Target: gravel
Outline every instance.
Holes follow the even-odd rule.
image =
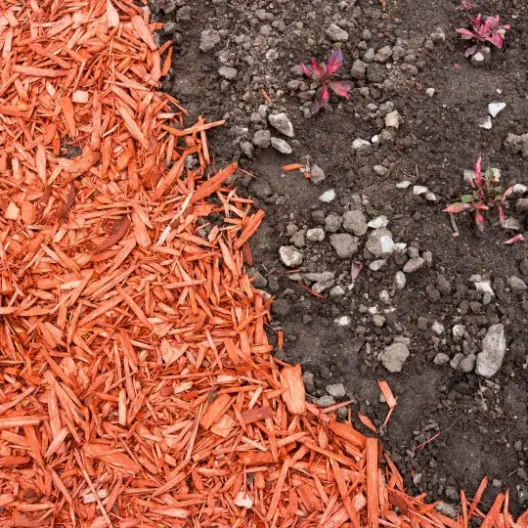
[[[325,237],[325,233],[324,229],[317,227],[319,228],[315,228],[309,229],[306,233],[306,239],[311,242],[319,242],[323,241]]]
[[[236,68],[227,66],[221,66],[218,71],[219,75],[227,80],[234,80],[237,76],[238,72]]]
[[[388,371],[392,373],[396,373],[401,372],[403,366],[410,354],[408,347],[403,343],[394,343],[384,349],[379,356],[379,360]]]
[[[268,130],[257,130],[254,135],[252,141],[255,146],[265,149],[269,148],[271,145],[271,132]]]
[[[515,276],[510,276],[507,281],[508,284],[512,290],[512,291],[517,293],[526,291],[528,288],[527,284],[521,279]]]
[[[331,24],[326,31],[326,35],[327,35],[329,39],[335,42],[344,42],[349,40],[349,33],[342,29],[336,24]]]
[[[394,251],[394,244],[391,231],[384,229],[378,229],[371,233],[366,243],[366,248],[370,253],[376,257],[389,257]]]
[[[319,185],[327,178],[323,169],[317,165],[313,165],[311,168],[310,173],[311,177],[310,181],[315,185]]]
[[[504,328],[503,324],[497,324],[489,327],[486,335],[482,343],[482,351],[478,354],[476,364],[476,373],[482,377],[491,378],[500,370],[503,362],[506,350],[506,342]]]
[[[403,269],[404,273],[412,273],[420,269],[424,266],[424,259],[420,257],[416,257],[409,259],[406,263]]]
[[[353,210],[351,211],[347,211],[343,216],[343,227],[345,231],[352,233],[357,236],[361,236],[365,234],[368,228],[366,218],[363,212],[359,210]]]
[[[364,80],[366,76],[367,66],[367,64],[361,60],[358,59],[354,61],[351,71],[351,75],[354,79],[359,80]]]
[[[328,394],[333,397],[336,398],[342,398],[346,396],[346,392],[345,388],[343,384],[339,383],[340,384],[333,384],[327,385],[325,389]]]
[[[293,246],[280,246],[279,252],[280,258],[284,265],[288,267],[296,267],[303,263],[303,253]]]
[[[291,146],[284,140],[280,138],[272,137],[271,138],[271,146],[281,153],[287,155],[291,154],[293,151]]]
[[[277,114],[270,114],[268,118],[271,125],[277,130],[286,136],[292,138],[295,136],[293,126],[291,122],[286,113],[279,113]]]
[[[213,29],[209,29],[202,31],[201,35],[200,44],[200,50],[205,53],[206,53],[212,50],[221,42],[221,38],[219,32]]]
[[[324,227],[326,232],[333,233],[337,232],[340,229],[342,222],[341,218],[338,216],[333,214],[329,214],[325,219],[324,222]]]
[[[338,234],[332,234],[330,237],[330,242],[332,246],[337,254],[339,258],[344,259],[352,257],[358,250],[357,242],[355,238],[349,234],[340,233]]]

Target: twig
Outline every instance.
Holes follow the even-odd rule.
[[[459,235],[459,233],[454,215],[453,214],[449,214],[450,219],[452,228],[453,230],[453,237],[458,237]]]

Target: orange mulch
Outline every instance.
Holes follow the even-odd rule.
[[[465,527],[473,516],[484,517],[477,507],[484,485],[473,501],[462,500],[462,514],[455,521],[442,516],[421,497],[407,496],[401,477],[375,438],[366,438],[349,423],[337,423],[331,409],[321,410],[305,401],[300,368],[278,366],[264,330],[269,317],[269,298],[252,288],[242,260],[252,258],[247,243],[264,216],[226,184],[237,169],[235,164],[216,172],[209,153],[206,130],[221,123],[205,124],[203,120],[186,129],[179,102],[157,90],[172,61],[170,45],[157,48],[147,10],[128,0],[0,0],[0,212],[0,526],[5,527],[300,527]],[[500,494],[482,523],[485,528],[515,526],[508,512],[508,494]],[[391,390],[382,384],[387,398]]]

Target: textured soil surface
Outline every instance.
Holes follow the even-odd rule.
[[[427,492],[457,509],[457,494],[462,487],[471,496],[485,474],[493,481],[492,490],[510,489],[513,512],[518,513],[528,506],[528,477],[525,466],[528,451],[527,376],[528,253],[525,242],[506,247],[504,241],[527,229],[525,190],[519,185],[509,201],[503,226],[492,211],[481,234],[469,215],[457,216],[458,237],[443,208],[467,190],[463,175],[481,154],[484,166],[500,168],[503,187],[527,183],[526,160],[510,135],[528,133],[528,9],[523,0],[481,1],[473,13],[496,15],[512,26],[502,50],[494,49],[481,66],[463,57],[467,44],[456,37],[456,27],[466,26],[466,15],[453,0],[388,0],[385,12],[377,0],[158,0],[150,5],[156,18],[165,24],[159,38],[176,42],[173,69],[164,85],[189,111],[215,121],[224,118],[227,124],[209,135],[218,166],[240,158],[237,186],[266,211],[266,221],[252,242],[256,285],[275,297],[273,330],[283,329],[286,341],[280,359],[302,363],[308,394],[323,406],[349,398],[356,426],[358,410],[380,427],[387,412],[375,380],[387,380],[399,403],[381,437],[403,474],[411,492]],[[322,61],[339,46],[345,59],[337,76],[354,84],[348,101],[332,97],[333,111],[310,116],[311,82],[301,76],[298,64],[313,56]],[[294,138],[283,134],[270,124],[269,115],[283,113],[293,125]],[[507,103],[488,130],[479,126],[492,102]],[[270,136],[286,141],[294,152],[286,156],[270,145]],[[309,167],[310,180],[300,171],[283,172],[281,166],[297,161]],[[351,267],[358,260],[364,267],[352,288]]]

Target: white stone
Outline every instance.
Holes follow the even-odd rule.
[[[354,140],[352,144],[352,148],[355,150],[361,150],[363,149],[370,148],[372,144],[367,141],[360,138]]]
[[[428,190],[428,188],[424,186],[420,185],[415,185],[413,188],[413,193],[415,196],[419,196],[426,193]]]
[[[388,225],[389,221],[387,217],[383,215],[382,215],[368,222],[368,227],[375,229],[385,228]]]
[[[488,105],[488,111],[490,115],[494,118],[503,110],[507,107],[506,103],[500,102],[493,102]]]
[[[378,259],[380,260],[376,260],[369,264],[369,269],[371,269],[373,271],[378,271],[385,265],[387,261],[383,259]]]
[[[329,203],[333,201],[336,197],[336,193],[334,189],[329,189],[320,195],[319,198],[320,201],[325,203]]]
[[[488,114],[487,116],[479,120],[478,125],[481,128],[488,130],[492,128],[492,121],[490,116]]]
[[[406,189],[413,183],[404,179],[403,181],[399,182],[396,184],[396,188],[401,189]]]
[[[394,110],[386,115],[385,118],[385,126],[389,128],[393,128],[398,129],[400,125],[402,119],[401,116],[397,110]]]
[[[341,316],[335,319],[334,322],[337,326],[342,326],[340,327],[349,326],[351,323],[351,319],[349,316],[345,315],[343,316]]]
[[[298,249],[293,246],[281,246],[279,249],[279,253],[281,260],[285,266],[290,267],[297,267],[302,263],[303,259],[303,255]]]

